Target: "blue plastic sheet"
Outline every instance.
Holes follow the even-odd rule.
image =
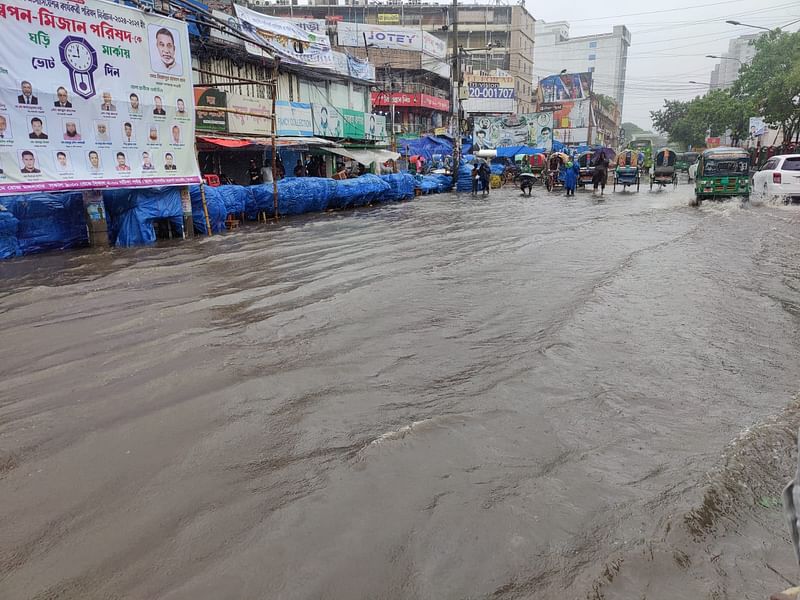
[[[89,242],[83,208],[82,193],[36,193],[23,195],[3,197],[0,201],[14,216],[18,220],[17,233],[19,248],[23,255],[53,249],[64,249],[78,247]]]
[[[216,188],[224,203],[228,214],[240,214],[245,211],[247,203],[252,199],[252,188],[238,185],[224,185]]]
[[[437,184],[437,193],[443,193],[451,190],[453,185],[453,180],[451,175],[439,174],[431,175],[431,176]]]
[[[471,173],[472,174],[473,165],[469,163],[462,163],[458,171],[458,175],[456,185],[456,190],[459,192],[470,192],[472,189]]]
[[[218,188],[206,186],[205,191],[206,204],[211,225],[212,233],[217,233],[225,231],[225,222],[228,212]],[[202,198],[199,186],[191,186],[190,190],[194,228],[197,233],[204,235],[208,234],[205,214],[202,204]]]
[[[407,173],[399,173],[380,176],[384,181],[389,184],[390,188],[384,195],[384,201],[400,201],[409,199],[414,196],[415,181],[413,176]]]
[[[412,156],[419,155],[424,157],[427,162],[431,162],[434,154],[449,155],[453,155],[453,141],[448,138],[440,136],[425,135],[417,139],[400,139],[398,151],[405,156]]]
[[[335,191],[328,208],[347,208],[367,205],[372,202],[384,200],[384,196],[390,191],[390,185],[378,176],[370,174],[366,174],[356,178],[338,181],[336,181]]]
[[[441,174],[432,174],[434,175],[416,176],[416,187],[421,190],[423,194],[436,193],[442,193],[451,189],[452,185],[452,179],[450,176]]]
[[[335,180],[325,178],[307,177],[299,177],[279,180],[278,182],[278,208],[281,215],[296,215],[311,212],[323,211],[327,209],[337,184]],[[273,198],[273,183],[251,186],[252,196],[248,202],[245,209],[246,214],[249,219],[256,219],[259,212],[264,211],[271,215],[274,209]]]
[[[22,254],[17,237],[18,220],[9,210],[0,210],[0,259],[10,258]],[[0,198],[1,203],[3,198]]]
[[[110,241],[114,246],[124,247],[153,244],[157,240],[153,224],[155,220],[168,220],[176,227],[177,231],[183,232],[182,206],[179,187],[134,189],[113,190],[104,192],[104,200],[109,220]]]
[[[535,148],[530,146],[522,145],[521,146],[505,147],[500,147],[496,149],[498,159],[499,158],[504,157],[508,157],[512,158],[518,155],[525,154],[525,155],[544,154],[545,150],[542,148]]]

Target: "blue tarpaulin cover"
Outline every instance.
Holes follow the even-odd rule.
[[[208,213],[211,224],[212,233],[217,233],[225,231],[225,222],[228,212],[218,188],[205,186],[205,196]],[[207,225],[202,204],[202,198],[199,186],[191,186],[190,190],[194,228],[196,232],[203,235],[207,234]]]
[[[429,135],[425,135],[417,139],[400,139],[398,146],[398,151],[405,156],[412,156],[419,155],[424,157],[427,162],[431,162],[434,154],[449,155],[453,155],[453,141],[447,137]]]
[[[21,255],[17,234],[18,220],[10,211],[4,209],[0,209],[0,259],[9,258]]]
[[[390,185],[378,176],[370,174],[366,174],[356,178],[338,181],[336,181],[335,191],[331,199],[330,208],[346,208],[366,205],[372,202],[383,200],[385,195],[390,189]]]
[[[25,254],[55,249],[64,249],[78,247],[88,243],[88,236],[84,214],[82,193],[37,193],[0,198],[0,202],[18,219],[17,235],[20,251]]]
[[[337,182],[331,179],[308,177],[297,177],[278,181],[278,204],[280,215],[296,215],[308,212],[323,211],[327,209]],[[265,211],[271,215],[273,211],[273,183],[251,186],[252,194],[252,199],[248,200],[245,212],[248,218],[255,219],[260,211]]]
[[[389,184],[390,188],[384,195],[384,201],[398,201],[410,199],[414,196],[415,181],[413,176],[407,173],[400,173],[396,174],[382,175],[381,177],[385,182]]]
[[[178,186],[161,188],[112,190],[104,192],[104,200],[109,221],[110,242],[117,247],[154,244],[156,239],[153,221],[167,219],[174,224],[178,231],[183,231],[182,205]]]
[[[239,214],[245,211],[248,201],[252,200],[252,188],[240,185],[224,185],[216,188],[219,192],[224,203],[228,214]]]

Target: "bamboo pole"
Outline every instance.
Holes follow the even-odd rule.
[[[278,200],[277,173],[277,117],[276,110],[277,106],[278,84],[278,76],[279,60],[276,56],[273,69],[272,98],[272,108],[271,131],[272,151],[271,164],[273,179],[273,201],[274,217],[277,221],[279,217]]]
[[[201,199],[207,227],[207,236],[212,236],[212,231],[209,213],[208,210],[204,188],[205,188],[205,184],[201,182],[200,188]]]

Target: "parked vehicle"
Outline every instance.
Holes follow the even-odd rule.
[[[631,141],[628,145],[628,149],[633,151],[640,152],[644,155],[644,159],[639,166],[640,171],[643,171],[648,174],[653,163],[653,147],[652,140],[648,139],[637,139]]]
[[[753,177],[753,192],[765,201],[774,199],[785,203],[794,202],[800,202],[800,154],[777,155],[769,159]]]
[[[738,196],[749,198],[750,192],[750,181],[749,177],[750,155],[742,148],[720,147],[704,151],[698,162],[695,186],[695,198],[692,204],[697,205],[707,199]]]
[[[676,162],[675,167],[676,167],[676,171],[680,172],[689,173],[689,167],[697,162],[699,157],[699,153],[695,152],[686,152],[677,154]]]
[[[638,193],[640,185],[639,150],[622,150],[617,156],[617,165],[614,172],[614,177],[613,190],[616,191],[617,185],[621,185],[624,191],[630,186],[635,185]]]
[[[668,148],[663,148],[656,153],[653,172],[650,178],[650,191],[656,184],[659,189],[667,185],[672,185],[676,188],[678,184],[678,179],[676,167],[675,167],[677,156],[675,152]]]

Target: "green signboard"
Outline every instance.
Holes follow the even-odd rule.
[[[344,123],[343,128],[345,138],[358,139],[364,139],[365,135],[365,125],[364,112],[341,108],[339,111],[341,113],[341,117]]]
[[[222,111],[217,111],[203,110],[204,107],[222,108],[226,108],[226,92],[212,87],[207,88],[194,88],[196,111],[196,129],[199,131],[211,131],[223,132],[228,130],[227,112]]]

